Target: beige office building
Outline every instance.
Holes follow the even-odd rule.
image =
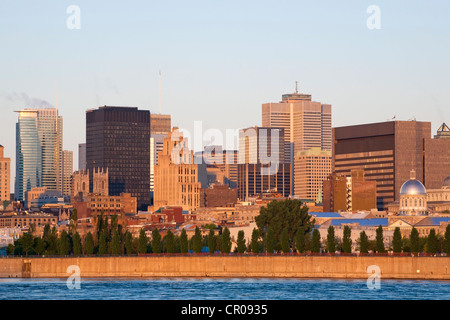
[[[184,138],[182,134],[176,126],[173,129],[164,140],[163,147],[163,151],[159,153],[158,160],[158,165],[155,166],[154,187],[154,209],[156,210],[165,206],[180,206],[185,210],[194,210],[200,206],[200,194],[202,187],[206,189],[206,165],[194,164],[194,156],[193,151],[189,150],[187,138]]]
[[[65,195],[71,195],[71,181],[73,170],[73,151],[64,150],[63,153],[63,164],[62,162],[63,168],[63,190],[62,194]]]
[[[4,155],[4,148],[1,144],[0,147],[0,202],[6,201],[10,201],[10,186],[11,180],[10,171],[10,158],[5,158]]]
[[[301,199],[308,199],[313,200],[317,203],[323,199],[323,189],[322,191],[323,182],[332,173],[332,152],[329,150],[322,150],[319,148],[313,148],[311,149],[297,152],[297,154],[294,158],[294,171],[296,172],[294,184],[295,184],[294,194]]]
[[[158,155],[163,149],[163,144],[164,138],[166,138],[171,131],[171,116],[162,114],[151,114],[150,117],[150,191],[154,191],[154,168],[158,163]]]
[[[323,150],[332,150],[332,116],[331,105],[313,101],[310,94],[300,94],[296,89],[295,93],[289,94],[284,94],[281,101],[277,103],[266,103],[262,105],[262,127],[276,127],[284,129],[285,152],[285,162],[294,164],[294,157],[298,152],[315,148]],[[292,167],[292,188],[295,195],[295,164]]]

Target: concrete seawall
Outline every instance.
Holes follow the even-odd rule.
[[[364,279],[368,278],[367,268],[372,265],[377,265],[381,271],[381,278],[392,279],[409,279],[450,280],[450,257],[376,257],[368,256],[362,257],[326,256],[179,256],[147,256],[143,257],[100,257],[22,258],[0,258],[0,278],[18,277],[29,278],[66,278],[71,275],[66,272],[69,266],[76,265],[80,267],[82,277],[265,277],[296,278],[337,278]]]

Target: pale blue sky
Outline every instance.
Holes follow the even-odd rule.
[[[396,115],[401,120],[415,119],[432,122],[433,132],[443,121],[450,122],[450,1],[436,1],[299,1],[232,0],[98,1],[35,1],[1,0],[0,5],[0,143],[6,147],[6,155],[12,158],[14,171],[16,109],[45,106],[40,100],[55,106],[58,89],[58,106],[64,121],[64,148],[74,151],[74,164],[77,169],[77,144],[85,141],[85,110],[103,105],[135,106],[158,113],[158,72],[161,68],[163,83],[162,98],[163,113],[172,114],[173,124],[192,131],[194,121],[203,121],[203,128],[234,129],[261,124],[261,103],[280,101],[282,93],[293,92],[297,79],[301,92],[312,94],[312,99],[333,105],[333,126],[338,126],[383,121]],[[368,5],[379,5],[381,12],[381,30],[369,30],[366,26]],[[81,10],[81,30],[69,30],[66,26],[68,5],[78,5]]]

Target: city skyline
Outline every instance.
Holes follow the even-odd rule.
[[[295,92],[295,81],[299,81],[299,92],[312,94],[313,100],[333,104],[333,127],[386,121],[386,119],[431,121],[433,134],[443,122],[449,122],[450,115],[446,109],[450,96],[444,85],[449,79],[450,63],[447,58],[450,46],[444,39],[450,26],[445,14],[450,6],[446,3],[400,3],[378,2],[381,12],[381,30],[371,30],[366,27],[368,1],[356,4],[327,2],[311,5],[301,1],[248,3],[228,2],[217,6],[200,1],[193,6],[180,2],[169,4],[148,4],[140,1],[140,6],[80,1],[81,30],[69,30],[66,26],[68,2],[53,3],[48,0],[23,6],[16,4],[0,4],[0,25],[11,31],[1,35],[7,49],[2,64],[4,72],[0,79],[0,102],[3,124],[0,130],[0,141],[12,163],[11,171],[15,172],[15,131],[16,116],[13,111],[25,108],[58,107],[59,113],[66,121],[63,137],[65,149],[74,151],[74,168],[78,168],[77,145],[85,141],[85,110],[106,105],[124,105],[159,113],[159,70],[162,76],[162,113],[172,115],[172,125],[192,131],[194,121],[202,120],[206,127],[222,130],[244,128],[261,124],[260,108],[263,103],[278,102],[280,95]],[[116,37],[102,37],[111,32]],[[26,49],[33,44],[33,53]],[[284,49],[288,40],[290,49]],[[113,21],[125,21],[117,25]]]

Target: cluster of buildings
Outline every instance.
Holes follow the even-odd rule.
[[[450,205],[450,130],[444,123],[432,138],[431,122],[409,121],[391,121],[332,128],[332,105],[313,101],[311,95],[296,91],[285,95],[280,102],[262,104],[262,125],[239,129],[237,150],[225,150],[219,145],[210,145],[197,152],[189,149],[189,141],[177,127],[172,127],[170,115],[156,114],[133,107],[104,106],[86,111],[86,141],[78,145],[78,170],[73,171],[73,152],[63,150],[62,119],[57,109],[20,109],[16,130],[16,173],[14,183],[14,194],[10,194],[11,183],[10,159],[4,157],[4,147],[0,147],[0,228],[14,228],[27,226],[15,217],[32,216],[39,225],[48,215],[56,217],[52,224],[64,227],[63,221],[76,210],[80,228],[88,231],[93,217],[100,214],[117,215],[125,226],[131,230],[159,228],[163,231],[168,229],[193,231],[196,225],[212,224],[251,228],[261,206],[270,201],[291,198],[302,200],[317,219],[317,226],[323,229],[329,224],[339,226],[350,224],[358,228],[370,228],[381,224],[388,231],[401,222],[404,230],[428,221],[446,223]]]

